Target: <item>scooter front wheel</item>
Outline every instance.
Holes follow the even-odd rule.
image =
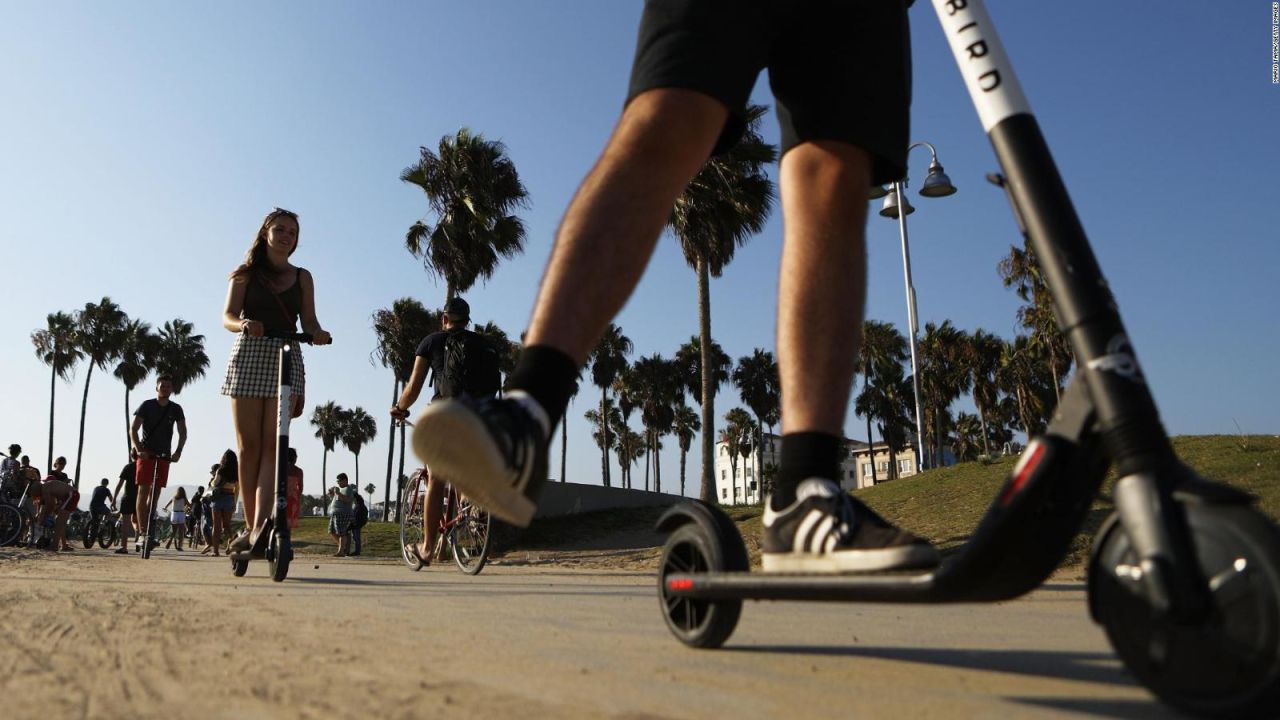
[[[286,579],[292,557],[291,540],[287,534],[279,533],[272,533],[267,553],[272,581],[280,582]]]
[[[1142,575],[1132,543],[1115,515],[1100,530],[1089,569],[1090,605],[1120,658],[1145,686],[1167,704],[1193,714],[1220,717],[1273,717],[1280,704],[1280,530],[1251,506],[1185,502],[1184,507],[1201,571],[1209,584],[1211,608],[1201,622],[1185,623],[1155,613],[1143,590]]]
[[[243,559],[231,558],[231,564],[234,576],[241,577],[246,574],[249,564],[249,559]]]
[[[659,598],[664,619],[670,631],[683,643],[691,647],[710,649],[720,647],[736,628],[742,608],[742,600],[707,600],[674,595],[669,592],[667,583],[668,575],[729,571],[745,571],[748,567],[730,567],[729,558],[747,556],[741,537],[732,531],[711,532],[695,521],[680,525],[669,537],[662,552],[659,581]]]

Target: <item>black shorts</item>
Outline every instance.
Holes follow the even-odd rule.
[[[843,141],[867,150],[873,157],[872,183],[882,184],[903,178],[908,140],[911,87],[910,44],[906,0],[645,0],[627,101],[655,87],[697,90],[722,102],[731,113],[714,152],[724,152],[739,140],[745,127],[745,109],[759,72],[767,67],[781,130],[781,153],[802,142],[821,140]]]
[[[126,514],[131,515],[136,513],[136,494],[126,494],[121,498],[119,510],[122,515]]]

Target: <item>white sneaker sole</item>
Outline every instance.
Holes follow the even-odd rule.
[[[473,502],[503,521],[519,527],[527,527],[535,514],[536,505],[507,479],[510,473],[499,447],[492,438],[486,426],[475,414],[460,403],[441,401],[427,406],[418,417],[413,432],[412,442],[415,453],[428,468],[431,474],[449,482]]]
[[[939,556],[936,549],[927,545],[912,545],[872,550],[848,550],[824,554],[790,553],[762,553],[762,568],[764,572],[787,573],[844,573],[933,568],[939,563]]]

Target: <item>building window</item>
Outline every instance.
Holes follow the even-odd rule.
[[[899,472],[911,472],[911,460],[907,459],[903,459],[898,461]]]
[[[753,472],[755,472],[751,469],[745,469],[744,474],[745,478],[749,479],[753,477]]]
[[[722,480],[727,479],[727,473],[726,471],[722,469],[721,474],[721,478]]]
[[[872,469],[872,464],[869,462],[862,464],[863,476],[864,478],[868,478],[873,476]]]
[[[722,488],[722,499],[727,499],[727,490]]]
[[[888,471],[889,465],[888,461],[878,461],[877,464],[877,469],[883,473]]]

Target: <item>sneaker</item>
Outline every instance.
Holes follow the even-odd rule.
[[[125,547],[121,547],[114,551],[115,554],[129,554],[129,550]]]
[[[550,422],[544,410],[523,391],[510,391],[504,398],[479,400],[464,397],[433,402],[420,414],[413,432],[413,445],[416,453],[433,474],[450,482],[464,495],[500,519],[519,527],[527,527],[536,512],[537,499],[547,475],[547,442]]]
[[[762,563],[765,572],[815,572],[822,573],[861,572],[932,568],[940,562],[937,550],[925,540],[893,526],[827,479],[810,478],[799,484],[796,503],[780,511],[774,511],[768,500],[763,520]]]

